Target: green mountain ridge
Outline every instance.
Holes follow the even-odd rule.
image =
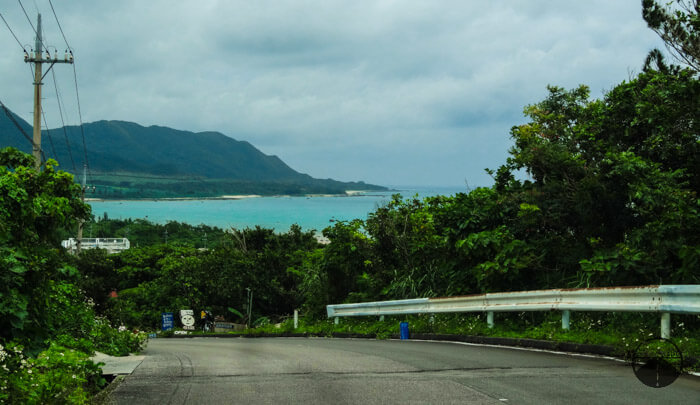
[[[385,187],[358,182],[342,182],[330,179],[317,179],[294,170],[276,156],[265,154],[246,141],[240,141],[218,132],[210,131],[196,133],[159,126],[145,127],[132,122],[103,120],[84,124],[82,130],[78,125],[42,131],[42,145],[46,158],[57,159],[60,169],[79,175],[86,160],[83,145],[84,136],[90,173],[89,184],[97,186],[94,197],[117,198],[189,197],[208,197],[229,194],[341,194],[350,189],[375,190],[386,190]],[[31,154],[31,145],[3,111],[0,115],[0,145],[14,147]],[[31,137],[31,126],[17,115],[11,113],[19,125]]]

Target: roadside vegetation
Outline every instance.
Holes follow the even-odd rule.
[[[40,173],[34,171],[32,157],[14,149],[0,149],[0,277],[0,403],[85,403],[105,383],[100,368],[89,359],[96,349],[116,356],[139,350],[144,341],[143,335],[113,328],[105,318],[99,318],[93,302],[81,288],[83,276],[74,265],[74,260],[58,247],[60,240],[56,239],[61,229],[73,227],[78,219],[89,217],[90,207],[80,201],[80,189],[69,174],[54,170],[56,161],[49,161]]]
[[[592,99],[585,85],[570,90],[550,86],[547,98],[524,109],[528,122],[512,128],[513,147],[505,164],[491,170],[494,186],[424,199],[396,197],[363,220],[340,222],[320,231],[330,243],[320,245],[313,231],[294,226],[282,234],[263,228],[225,230],[174,223],[159,225],[140,220],[117,221],[93,218],[71,175],[57,170],[51,160],[36,174],[31,157],[8,147],[0,151],[0,396],[0,403],[85,403],[104,383],[99,368],[87,358],[97,349],[116,356],[140,350],[145,340],[139,330],[156,331],[163,313],[182,309],[209,310],[217,317],[258,327],[243,333],[290,331],[290,313],[302,310],[301,332],[326,334],[334,332],[371,333],[383,338],[398,332],[398,321],[408,320],[413,333],[422,332],[521,337],[613,345],[625,351],[638,340],[657,334],[658,318],[645,315],[573,313],[571,332],[560,331],[560,319],[552,314],[510,314],[497,317],[496,327],[489,330],[479,315],[445,315],[426,317],[344,320],[337,326],[325,318],[326,304],[554,288],[670,284],[700,284],[700,87],[697,49],[684,44],[697,44],[697,8],[670,15],[644,0],[645,19],[679,53],[688,67],[668,65],[658,51],[651,52],[641,73],[609,90],[602,99]],[[69,256],[59,246],[61,236],[71,234],[79,220],[88,220],[94,236],[128,236],[134,248],[114,256],[99,250],[86,250],[78,257]],[[698,356],[699,316],[673,316],[673,335],[687,355]],[[253,293],[252,308],[247,308],[249,290]]]

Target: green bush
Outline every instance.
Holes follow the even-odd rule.
[[[125,356],[131,353],[136,353],[141,351],[147,341],[147,334],[143,332],[132,332],[123,327],[117,328],[113,328],[105,318],[96,318],[94,321],[94,326],[87,337],[77,338],[71,335],[60,335],[53,339],[53,343],[68,348],[78,350],[85,353],[92,354],[97,351],[114,356]]]
[[[141,351],[147,342],[147,334],[139,331],[134,332],[130,331],[123,327],[113,328],[106,319],[99,318],[95,320],[95,326],[92,332],[91,337],[95,350],[114,356],[125,356],[131,353],[136,353]]]
[[[89,403],[90,399],[106,382],[102,377],[100,367],[91,361],[86,353],[54,344],[34,357],[26,356],[21,345],[9,344],[6,348],[0,347],[0,403],[5,404],[82,404]]]
[[[175,330],[173,329],[168,329],[170,330],[163,331],[160,335],[160,337],[164,338],[168,337],[172,337],[174,334]]]
[[[94,341],[88,338],[81,337],[79,338],[69,335],[60,335],[53,339],[53,343],[70,349],[74,349],[88,354],[93,354],[95,351],[95,345]]]

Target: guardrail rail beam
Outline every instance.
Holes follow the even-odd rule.
[[[495,293],[442,298],[425,298],[331,305],[326,306],[328,317],[334,317],[337,325],[340,317],[353,316],[373,316],[448,313],[479,312],[487,312],[487,323],[491,329],[494,324],[494,312],[562,311],[562,328],[566,330],[570,327],[571,311],[633,312],[661,313],[661,337],[670,337],[670,314],[700,314],[700,285],[656,285],[650,286],[539,290],[531,291]]]

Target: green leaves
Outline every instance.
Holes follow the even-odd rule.
[[[34,170],[32,157],[11,148],[0,149],[0,342],[13,338],[22,339],[33,349],[43,346],[48,338],[69,329],[82,333],[90,329],[92,322],[92,313],[85,303],[84,298],[71,283],[76,280],[77,272],[73,267],[65,265],[66,260],[58,246],[58,235],[63,228],[72,226],[77,219],[87,217],[90,208],[80,201],[80,187],[74,183],[71,175],[55,170],[56,161],[48,161],[40,174]]]
[[[227,310],[231,313],[235,315],[241,319],[245,318],[245,315],[244,315],[239,311],[234,308],[228,307],[227,306]]]
[[[700,71],[700,8],[696,0],[677,0],[668,2],[665,7],[652,0],[642,0],[643,10],[642,14],[649,27],[658,34],[677,58],[691,67],[697,72]]]

